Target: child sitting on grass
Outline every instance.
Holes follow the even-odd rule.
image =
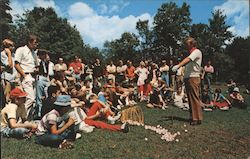
[[[27,94],[18,88],[14,88],[10,93],[10,98],[11,102],[6,105],[2,110],[1,113],[1,133],[4,137],[23,138],[29,138],[36,129],[37,125],[26,121],[26,110],[24,106]],[[21,122],[19,122],[19,119],[21,119]]]
[[[38,125],[38,128],[36,132],[36,137],[35,142],[42,145],[46,146],[64,148],[72,148],[74,144],[70,141],[74,141],[76,137],[76,133],[74,129],[74,127],[75,119],[72,118],[68,116],[68,113],[71,108],[71,97],[68,95],[59,95],[56,99],[56,100],[54,104],[55,106],[53,110],[46,114],[44,116],[41,120]]]

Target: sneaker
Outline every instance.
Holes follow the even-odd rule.
[[[66,140],[62,140],[64,141],[59,145],[59,149],[72,149],[74,147],[72,142]]]
[[[205,108],[202,110],[207,111],[212,111],[212,109],[210,108]]]
[[[77,139],[81,138],[81,134],[80,133],[76,133],[76,135],[75,139]]]
[[[218,108],[221,110],[229,110],[229,107],[220,107],[222,108]]]
[[[122,124],[121,129],[122,132],[124,133],[128,133],[129,131],[129,127],[127,123],[123,123],[125,124]]]
[[[115,124],[115,120],[116,121],[121,117],[121,113],[119,112],[116,116],[112,117],[113,116],[108,116],[108,118],[107,118],[109,123],[111,124]]]

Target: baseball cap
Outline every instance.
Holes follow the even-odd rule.
[[[68,95],[59,95],[56,99],[56,101],[54,103],[55,105],[63,107],[67,107],[71,105],[71,97]]]
[[[28,96],[27,95],[27,93],[18,88],[14,88],[10,93],[10,97],[19,97],[20,98]]]

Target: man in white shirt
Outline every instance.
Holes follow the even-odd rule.
[[[200,50],[196,48],[197,44],[196,40],[193,38],[189,37],[185,40],[185,44],[187,49],[190,53],[191,54],[187,57],[177,65],[176,65],[171,69],[175,72],[181,67],[185,64],[185,71],[184,78],[185,86],[188,98],[190,109],[190,115],[192,120],[189,125],[197,125],[201,124],[202,117],[202,113],[200,101],[200,74],[201,70],[202,54]]]
[[[115,84],[115,77],[116,71],[116,67],[113,63],[113,60],[112,62],[111,60],[109,65],[107,65],[106,70],[108,74],[108,78],[111,78]]]
[[[123,65],[123,61],[121,60],[120,59],[117,67],[116,69],[117,73],[117,74],[116,78],[118,83],[120,83],[124,81],[125,79],[125,75],[127,67],[127,65]]]
[[[20,73],[21,77],[21,84],[23,89],[27,94],[27,98],[25,103],[25,107],[27,111],[27,116],[28,120],[30,120],[32,116],[31,108],[32,108],[35,101],[35,91],[34,89],[35,77],[34,73],[36,72],[36,68],[38,65],[38,61],[37,54],[35,51],[38,45],[38,40],[37,36],[33,35],[29,35],[27,42],[27,45],[20,47],[16,50],[15,57],[15,66],[16,70]]]

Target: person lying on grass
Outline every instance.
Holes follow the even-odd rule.
[[[119,114],[116,116],[114,116],[114,114],[110,109],[110,108],[106,106],[106,105],[99,101],[97,95],[93,94],[90,96],[91,106],[87,112],[86,111],[87,117],[83,118],[82,120],[87,124],[90,126],[93,126],[97,128],[106,129],[114,131],[121,131],[125,133],[127,133],[129,130],[128,125],[125,123],[121,125],[114,125],[108,124],[102,121],[99,121],[98,119],[103,116],[111,123],[114,124],[116,120],[117,120],[120,118],[120,114]]]
[[[18,88],[14,88],[10,93],[10,98],[11,102],[9,103],[2,109],[1,114],[1,134],[5,137],[20,138],[29,138],[36,129],[37,125],[33,123],[26,121],[26,110],[24,106],[25,101],[26,99],[27,93],[23,92],[22,90]]]
[[[72,148],[73,146],[72,140],[73,141],[74,141],[76,137],[76,133],[74,127],[75,119],[74,119],[68,115],[71,109],[71,97],[68,95],[59,95],[54,103],[54,109],[49,112],[50,113],[45,114],[41,120],[38,125],[38,130],[37,128],[35,142],[42,145],[46,146],[64,148]]]

